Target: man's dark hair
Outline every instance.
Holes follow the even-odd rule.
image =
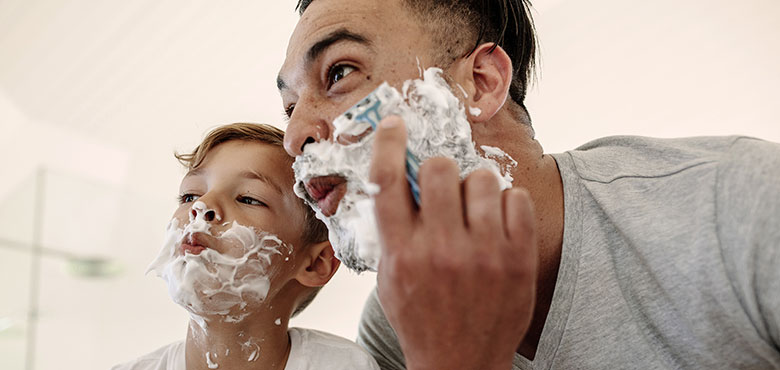
[[[471,53],[483,42],[492,42],[504,49],[513,62],[513,80],[509,91],[511,99],[527,113],[524,102],[528,86],[534,75],[537,44],[531,9],[530,0],[402,0],[407,7],[422,20],[422,25],[430,25],[436,43],[442,46],[438,56],[443,67],[447,66],[458,58]],[[298,0],[296,10],[302,15],[313,0]]]

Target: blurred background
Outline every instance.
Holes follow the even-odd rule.
[[[0,293],[0,369],[104,369],[185,337],[187,314],[169,300],[162,280],[142,273],[161,245],[164,228],[174,209],[182,171],[171,153],[193,149],[209,128],[238,120],[283,125],[281,103],[276,91],[275,78],[297,18],[294,1],[0,0]],[[773,0],[690,0],[686,1],[596,0],[588,1],[538,0],[535,14],[541,45],[541,70],[527,101],[538,137],[548,153],[565,151],[602,136],[628,134],[662,137],[743,134],[780,142],[780,22],[780,2]],[[375,274],[356,275],[343,268],[293,325],[316,328],[354,339],[363,300],[374,285]]]

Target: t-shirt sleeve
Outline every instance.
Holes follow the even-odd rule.
[[[379,301],[376,289],[374,289],[368,298],[363,310],[359,326],[357,342],[367,350],[374,358],[382,370],[396,370],[405,369],[405,361],[395,332],[392,328],[387,320]]]
[[[770,346],[780,350],[780,144],[746,138],[736,140],[718,167],[716,210],[718,232],[725,265],[730,276],[733,287],[755,328]]]

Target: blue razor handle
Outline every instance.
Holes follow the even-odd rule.
[[[368,123],[375,131],[382,118],[379,108],[382,106],[382,99],[377,93],[381,87],[371,93],[352,107],[344,114],[347,118],[352,120],[356,123]],[[406,152],[406,175],[413,197],[418,206],[420,205],[420,192],[417,179],[420,165],[419,159],[407,149]]]

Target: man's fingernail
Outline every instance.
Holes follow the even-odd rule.
[[[396,117],[390,117],[386,119],[385,119],[380,122],[380,128],[383,129],[390,129],[394,128],[398,126],[400,121],[400,118]]]

